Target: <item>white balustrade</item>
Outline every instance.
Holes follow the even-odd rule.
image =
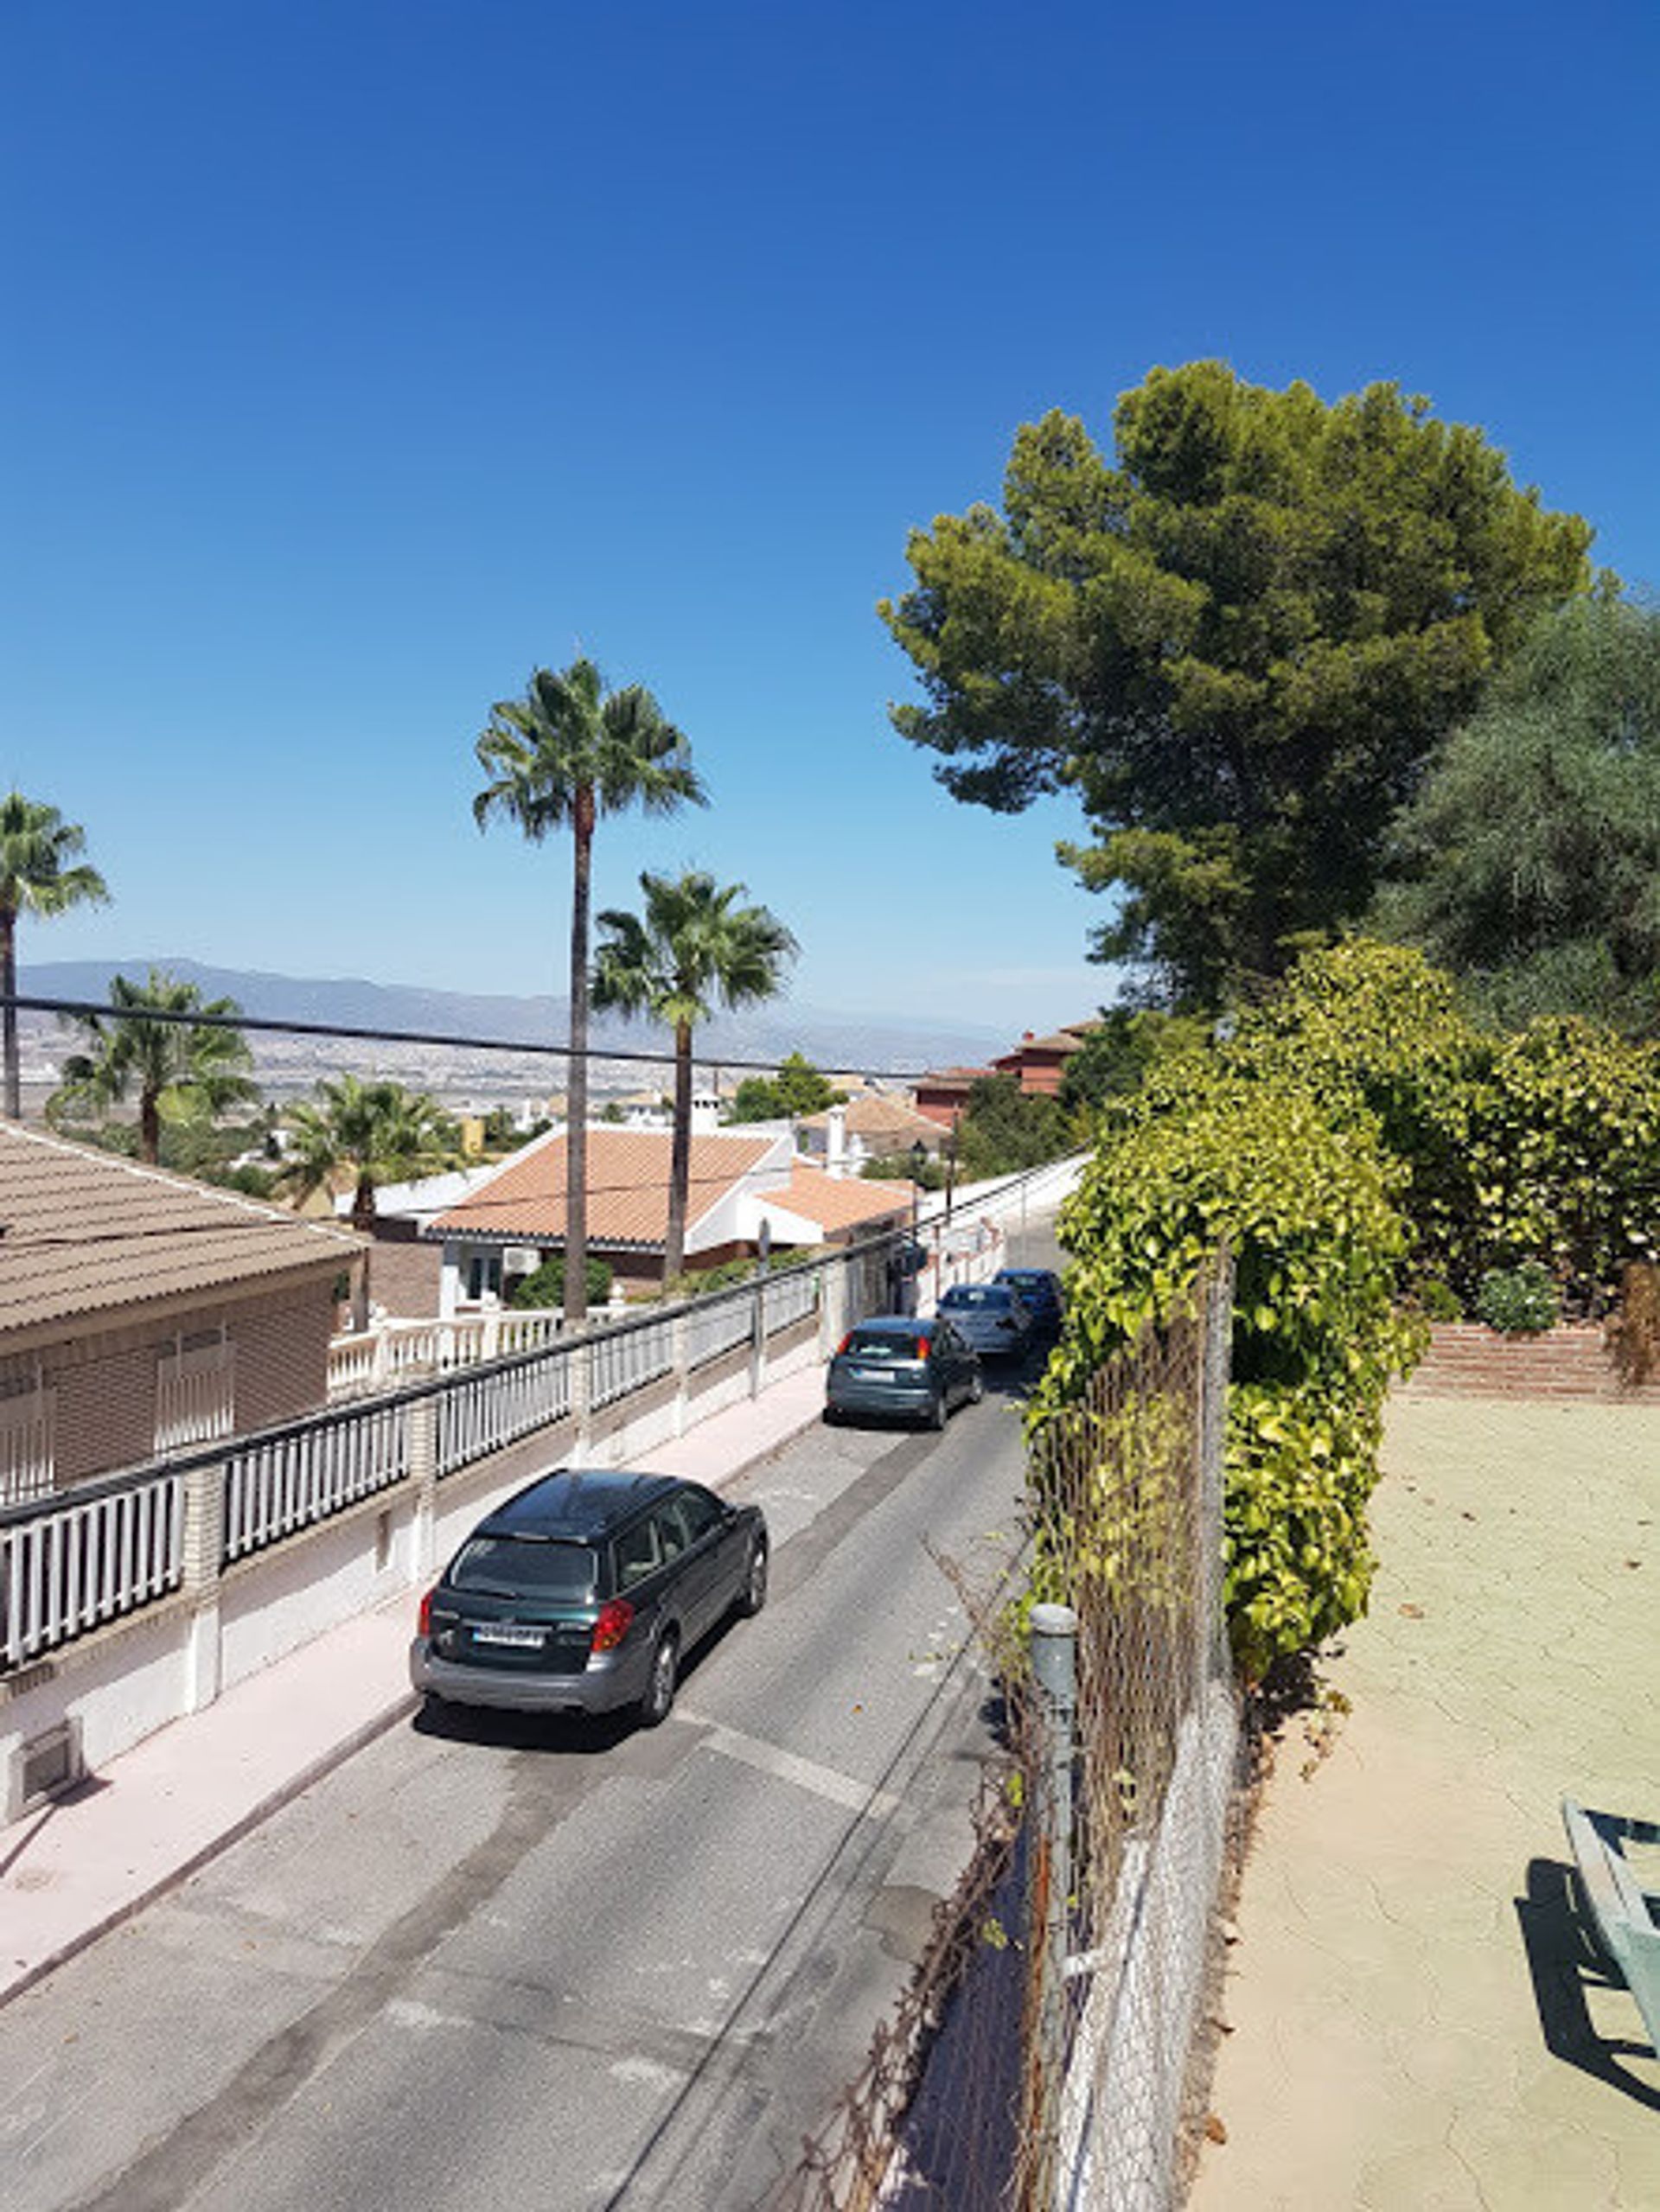
[[[443,1373],[540,1348],[558,1338],[563,1316],[549,1309],[505,1310],[450,1319],[390,1320],[332,1340],[329,1348],[328,1389],[331,1402],[396,1386],[399,1382]]]
[[[407,1407],[395,1405],[367,1408],[290,1430],[228,1454],[226,1461],[224,1556],[229,1562],[402,1480],[408,1469]]]
[[[522,1360],[514,1366],[455,1377],[437,1397],[437,1469],[441,1476],[571,1412],[572,1400],[571,1364],[576,1348],[564,1342],[544,1355]]]
[[[179,1586],[182,1570],[183,1476],[170,1472],[77,1503],[69,1500],[29,1520],[0,1527],[0,1665],[16,1667]]]

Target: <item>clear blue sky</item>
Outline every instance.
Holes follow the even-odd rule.
[[[82,822],[116,904],[26,932],[22,959],[169,954],[281,971],[517,991],[561,987],[569,856],[471,826],[472,744],[492,701],[584,649],[617,681],[644,679],[690,736],[716,801],[707,814],[602,832],[599,902],[629,902],[641,866],[706,865],[776,908],[804,945],[794,995],[806,1004],[1042,1028],[1089,1012],[1111,982],[1082,959],[1095,906],[1051,858],[1079,824],[1064,803],[1014,821],[956,806],[885,717],[910,679],[872,606],[906,582],[906,530],[998,491],[1014,428],[1059,404],[1108,440],[1114,398],[1154,365],[1217,354],[1267,383],[1306,377],[1326,397],[1391,376],[1503,444],[1519,478],[1597,523],[1599,556],[1631,579],[1660,579],[1656,156],[1660,16],[1650,0],[1530,5],[1082,7],[419,0],[6,0],[0,275],[0,777]]]

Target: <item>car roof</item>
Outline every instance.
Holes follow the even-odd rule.
[[[1006,1266],[999,1270],[993,1281],[1054,1283],[1057,1279],[1053,1271],[1036,1267],[1017,1266]]]
[[[867,1316],[852,1324],[853,1329],[913,1336],[930,1332],[935,1324],[932,1318],[885,1315]]]
[[[479,1524],[474,1533],[495,1536],[534,1536],[581,1542],[600,1539],[656,1500],[685,1487],[676,1477],[620,1469],[560,1469],[540,1477],[505,1501]]]

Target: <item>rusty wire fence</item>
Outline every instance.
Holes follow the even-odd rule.
[[[1192,2117],[1193,2053],[1210,1967],[1241,1738],[1222,1611],[1222,1471],[1231,1276],[1224,1257],[1201,1272],[1168,1325],[1144,1335],[1097,1372],[1082,1399],[1035,1437],[1029,1466],[1025,1593],[984,1595],[972,1610],[1001,1689],[1002,1727],[980,1781],[974,1853],[954,1895],[937,1909],[928,1947],[895,2014],[878,2028],[864,2067],[776,2202],[795,2212],[948,2206],[964,2212],[1057,2212],[1059,2207],[1156,2212],[1177,2202]]]

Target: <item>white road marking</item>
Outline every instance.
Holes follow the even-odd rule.
[[[888,1817],[899,1808],[899,1798],[778,1746],[730,1728],[681,1705],[677,1709],[680,1718],[706,1731],[708,1749],[872,1819]]]

